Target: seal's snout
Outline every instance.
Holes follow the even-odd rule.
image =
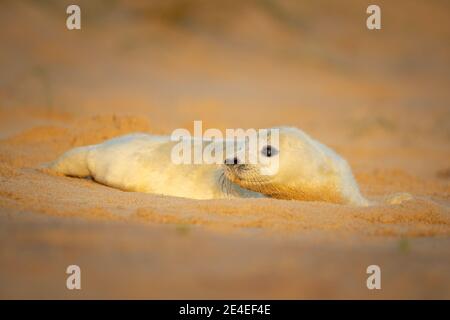
[[[224,162],[225,165],[235,165],[240,164],[239,159],[237,157],[233,157],[235,158],[228,159],[227,158]]]

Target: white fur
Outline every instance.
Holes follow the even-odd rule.
[[[223,191],[219,181],[222,170],[222,165],[212,164],[191,165],[182,164],[176,165],[171,162],[171,148],[178,142],[172,142],[169,137],[143,134],[131,134],[109,140],[97,145],[76,148],[68,151],[50,165],[50,169],[68,176],[85,177],[91,176],[97,182],[126,191],[142,192],[197,199],[205,199],[224,198],[236,196],[242,197],[259,196],[255,193],[241,188],[236,185],[228,194]]]
[[[176,142],[172,142],[169,137],[140,134],[132,134],[112,139],[97,145],[76,148],[67,152],[51,164],[51,169],[66,175],[81,177],[91,176],[97,182],[123,190],[199,199],[208,199],[238,197],[271,197],[283,199],[290,199],[322,201],[364,206],[368,205],[368,201],[362,196],[349,166],[345,160],[328,147],[311,138],[299,129],[280,127],[279,159],[279,170],[274,176],[261,176],[257,173],[258,165],[249,165],[244,175],[231,166],[212,164],[185,164],[177,165],[171,162],[171,151]]]

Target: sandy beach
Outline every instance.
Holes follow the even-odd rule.
[[[365,26],[367,2],[361,1],[213,1],[179,1],[143,2],[137,1],[80,1],[83,17],[81,30],[66,30],[66,3],[59,1],[3,1],[0,22],[0,298],[77,299],[231,299],[450,299],[450,39],[449,4],[439,1],[379,1],[383,12],[383,30],[369,31]],[[42,167],[72,147],[97,143],[132,131],[167,135],[177,128],[193,129],[193,120],[202,120],[205,128],[264,128],[279,125],[296,125],[346,158],[364,195],[379,204],[364,208],[326,203],[265,199],[197,200],[121,191],[84,179],[59,176]],[[82,269],[82,290],[66,289],[66,268],[73,263]],[[382,290],[368,290],[366,267],[375,264],[382,268]],[[397,205],[384,204],[384,198],[396,192],[409,192],[413,199]]]

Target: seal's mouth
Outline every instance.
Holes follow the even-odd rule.
[[[260,169],[258,165],[246,164],[227,164],[227,162],[224,166],[224,176],[230,181],[246,189],[259,192],[263,188],[261,187],[269,182],[270,177],[266,176],[260,174]]]
[[[246,174],[247,174],[252,170],[248,165],[242,164],[232,164],[226,163],[224,167],[224,172],[226,177],[233,182],[237,183],[242,180],[246,180]]]

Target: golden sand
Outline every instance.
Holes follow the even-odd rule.
[[[297,12],[302,25],[281,23],[273,12],[256,4],[219,8],[220,18],[209,20],[206,8],[194,1],[193,11],[185,13],[192,23],[185,27],[169,9],[145,9],[132,1],[109,9],[83,5],[89,13],[80,32],[64,30],[65,11],[55,4],[49,7],[6,0],[0,15],[0,84],[0,298],[445,298],[450,299],[450,145],[449,38],[448,5],[437,1],[383,3],[384,29],[375,35],[363,28],[365,8],[361,1],[350,1],[338,8],[328,1],[324,7],[305,2]],[[313,202],[255,199],[200,201],[116,190],[89,180],[58,176],[40,167],[72,147],[95,143],[130,132],[168,133],[177,128],[192,129],[192,120],[202,120],[205,128],[259,128],[280,125],[298,126],[348,159],[364,195],[380,204],[364,208]],[[78,264],[82,271],[82,291],[68,291],[65,286],[67,265]],[[382,269],[382,290],[366,289],[366,268],[373,263]],[[395,192],[410,192],[415,198],[399,205],[383,205],[383,198]],[[140,13],[134,21],[120,15],[127,10]],[[410,5],[407,16],[402,15],[404,5]]]

